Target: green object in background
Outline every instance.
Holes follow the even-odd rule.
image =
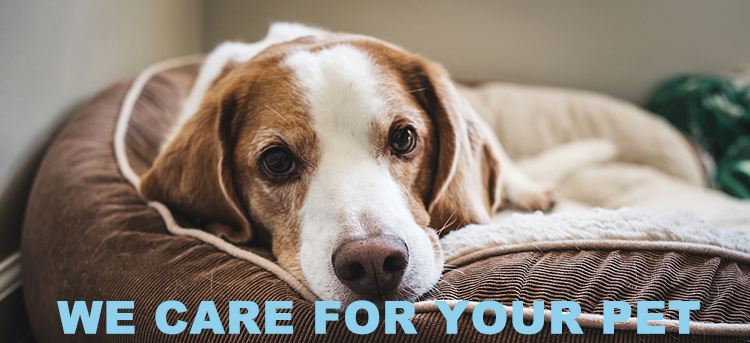
[[[680,75],[671,78],[659,86],[646,105],[647,109],[665,118],[685,134],[692,138],[713,157],[717,167],[715,181],[717,188],[735,197],[750,199],[750,87],[738,87],[730,79],[718,76],[696,75]]]

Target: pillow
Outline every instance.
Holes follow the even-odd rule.
[[[512,84],[496,82],[491,82],[475,87],[458,88],[495,132],[511,159],[519,160],[534,156],[553,147],[576,140],[603,138],[613,141],[619,149],[618,161],[651,166],[667,174],[695,185],[705,185],[705,177],[699,156],[686,138],[666,121],[632,104],[603,95],[584,91]]]

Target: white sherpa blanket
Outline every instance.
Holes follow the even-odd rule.
[[[530,245],[541,246],[551,242],[558,244],[565,243],[569,246],[578,246],[586,242],[609,242],[613,241],[648,242],[677,242],[711,246],[745,254],[750,252],[750,233],[739,230],[720,229],[709,224],[693,212],[684,211],[662,214],[646,209],[624,207],[618,210],[610,210],[597,208],[584,212],[564,212],[546,215],[540,212],[529,214],[514,213],[508,218],[498,223],[482,225],[470,225],[450,233],[441,239],[446,259],[449,263],[484,250],[499,247],[521,247]]]

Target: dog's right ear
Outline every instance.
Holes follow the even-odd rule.
[[[232,128],[240,127],[241,118],[237,115],[237,102],[233,96],[227,96],[223,99],[219,96],[220,92],[208,92],[198,112],[182,125],[174,138],[158,156],[150,170],[141,177],[140,192],[145,199],[161,202],[173,211],[188,218],[195,219],[204,229],[233,243],[247,243],[252,237],[251,226],[233,181],[233,149]]]
[[[439,147],[431,200],[425,204],[431,219],[431,227],[435,228],[442,235],[468,224],[489,222],[494,213],[502,203],[499,155],[500,148],[497,139],[467,101],[457,91],[445,70],[439,65],[416,57],[411,63],[406,65],[404,73],[410,92],[435,124]]]

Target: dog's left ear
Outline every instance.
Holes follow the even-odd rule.
[[[502,202],[501,192],[500,165],[498,158],[499,142],[489,128],[464,97],[459,94],[447,73],[439,64],[417,58],[408,64],[404,72],[407,83],[416,99],[431,118],[436,129],[439,143],[437,169],[434,174],[433,195],[426,205],[431,219],[431,227],[437,229],[441,235],[453,230],[472,223],[488,223]]]

